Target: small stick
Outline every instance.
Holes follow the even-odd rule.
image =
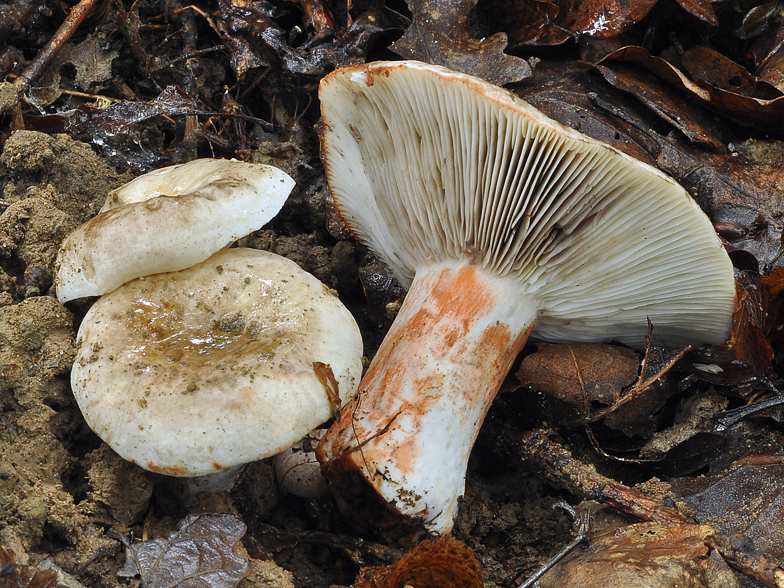
[[[38,53],[35,58],[20,76],[13,82],[13,86],[16,91],[17,99],[28,90],[31,84],[41,76],[46,68],[62,49],[64,45],[71,37],[94,6],[98,0],[80,0],[50,40]],[[16,104],[12,104],[9,109],[15,108]]]
[[[552,506],[563,508],[572,516],[573,520],[578,521],[578,525],[574,539],[551,558],[529,577],[524,583],[518,584],[519,588],[528,588],[532,585],[564,557],[578,546],[588,540],[588,532],[590,521],[590,516],[586,508],[579,516],[573,507],[562,500]]]

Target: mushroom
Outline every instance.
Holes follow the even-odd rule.
[[[335,495],[358,517],[390,535],[424,529],[444,533],[451,531],[459,496],[463,493],[467,460],[480,426],[506,374],[530,334],[547,341],[616,341],[642,347],[651,321],[655,343],[667,346],[724,342],[729,335],[735,288],[731,263],[705,214],[676,182],[655,169],[552,120],[507,91],[476,78],[424,63],[406,61],[365,64],[338,69],[320,83],[323,124],[322,155],[337,211],[359,239],[387,263],[409,293],[356,393],[316,450]]]
[[[352,316],[331,290],[291,261],[268,252],[234,248],[221,251],[200,264],[184,270],[138,278],[101,297],[88,311],[78,331],[78,350],[71,377],[73,393],[88,425],[118,454],[148,470],[175,476],[198,476],[218,472],[276,454],[304,437],[308,432],[331,417],[335,405],[342,406],[355,391],[361,374],[362,338]],[[315,369],[314,362],[330,366],[339,398],[331,397]]]
[[[57,294],[61,302],[83,297],[104,294],[139,276],[184,269],[202,261],[233,241],[261,227],[277,214],[294,185],[294,181],[282,171],[272,166],[246,163],[234,160],[203,159],[150,172],[109,193],[101,213],[80,227],[65,239],[58,254]]]
[[[326,433],[326,429],[314,429],[300,441],[275,456],[273,461],[276,478],[280,487],[294,495],[306,498],[317,498],[329,494],[328,484],[320,469],[320,465],[315,455],[315,448],[318,442]]]

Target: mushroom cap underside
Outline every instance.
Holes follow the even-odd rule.
[[[235,161],[202,159],[145,174],[110,193],[101,213],[71,233],[62,244],[57,259],[57,294],[61,303],[77,298],[104,294],[130,280],[141,276],[184,269],[202,261],[240,237],[260,228],[277,214],[294,186],[294,181],[282,171],[272,166]]]
[[[325,77],[320,86],[323,119],[322,154],[336,208],[355,234],[387,263],[407,288],[418,270],[449,259],[470,261],[517,282],[519,295],[535,299],[539,312],[534,337],[554,341],[618,340],[637,347],[644,343],[649,317],[657,344],[720,343],[728,338],[735,294],[732,265],[707,217],[677,182],[655,169],[552,120],[507,91],[473,77],[428,64],[407,61],[364,64],[340,69]]]
[[[78,352],[72,372],[72,390],[89,426],[120,455],[150,470],[175,475],[201,475],[276,454],[331,417],[333,408],[324,385],[314,372],[313,361],[329,365],[338,384],[341,404],[354,394],[361,375],[362,340],[354,320],[332,291],[287,259],[263,251],[229,248],[190,269],[137,279],[100,298],[87,313],[78,334]]]

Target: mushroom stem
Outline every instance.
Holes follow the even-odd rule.
[[[451,531],[459,497],[463,492],[468,459],[482,422],[505,377],[534,326],[538,308],[530,297],[521,296],[515,282],[465,260],[430,266],[418,271],[401,309],[363,379],[356,397],[346,406],[317,449],[317,456],[336,496],[354,505],[366,502],[356,497],[369,489],[361,487],[363,479],[392,508],[386,513],[403,515],[404,522],[442,533]],[[377,512],[369,516],[375,525],[385,526]],[[388,520],[397,527],[400,523],[399,516]]]

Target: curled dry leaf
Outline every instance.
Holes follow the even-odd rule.
[[[434,540],[426,541],[417,545],[399,559],[395,564],[388,566],[361,568],[356,580],[355,588],[397,588],[405,586],[412,586],[418,588],[479,588],[483,586],[482,569],[471,548],[451,536],[447,535]]]
[[[238,517],[228,514],[202,514],[189,516],[180,523],[178,530],[165,539],[156,539],[127,545],[127,562],[118,575],[126,577],[141,575],[142,588],[171,588],[175,586],[183,588],[233,588],[242,579],[250,573],[250,567],[247,561],[233,551],[236,544],[245,533],[246,526]]]
[[[755,126],[769,132],[773,128],[781,128],[784,121],[784,96],[773,87],[766,84],[755,83],[750,86],[741,80],[748,76],[739,77],[740,67],[707,48],[692,50],[691,68],[703,76],[710,70],[713,83],[704,79],[691,80],[684,73],[662,58],[651,55],[645,48],[634,46],[627,46],[611,53],[597,63],[612,70],[616,63],[632,63],[637,64],[674,87],[681,90],[698,102],[743,124]],[[710,55],[714,66],[697,67],[696,62],[704,60],[706,55]],[[738,87],[742,88],[752,96],[739,92]],[[721,65],[720,71],[716,72],[716,63]],[[727,77],[729,71],[735,72]]]

